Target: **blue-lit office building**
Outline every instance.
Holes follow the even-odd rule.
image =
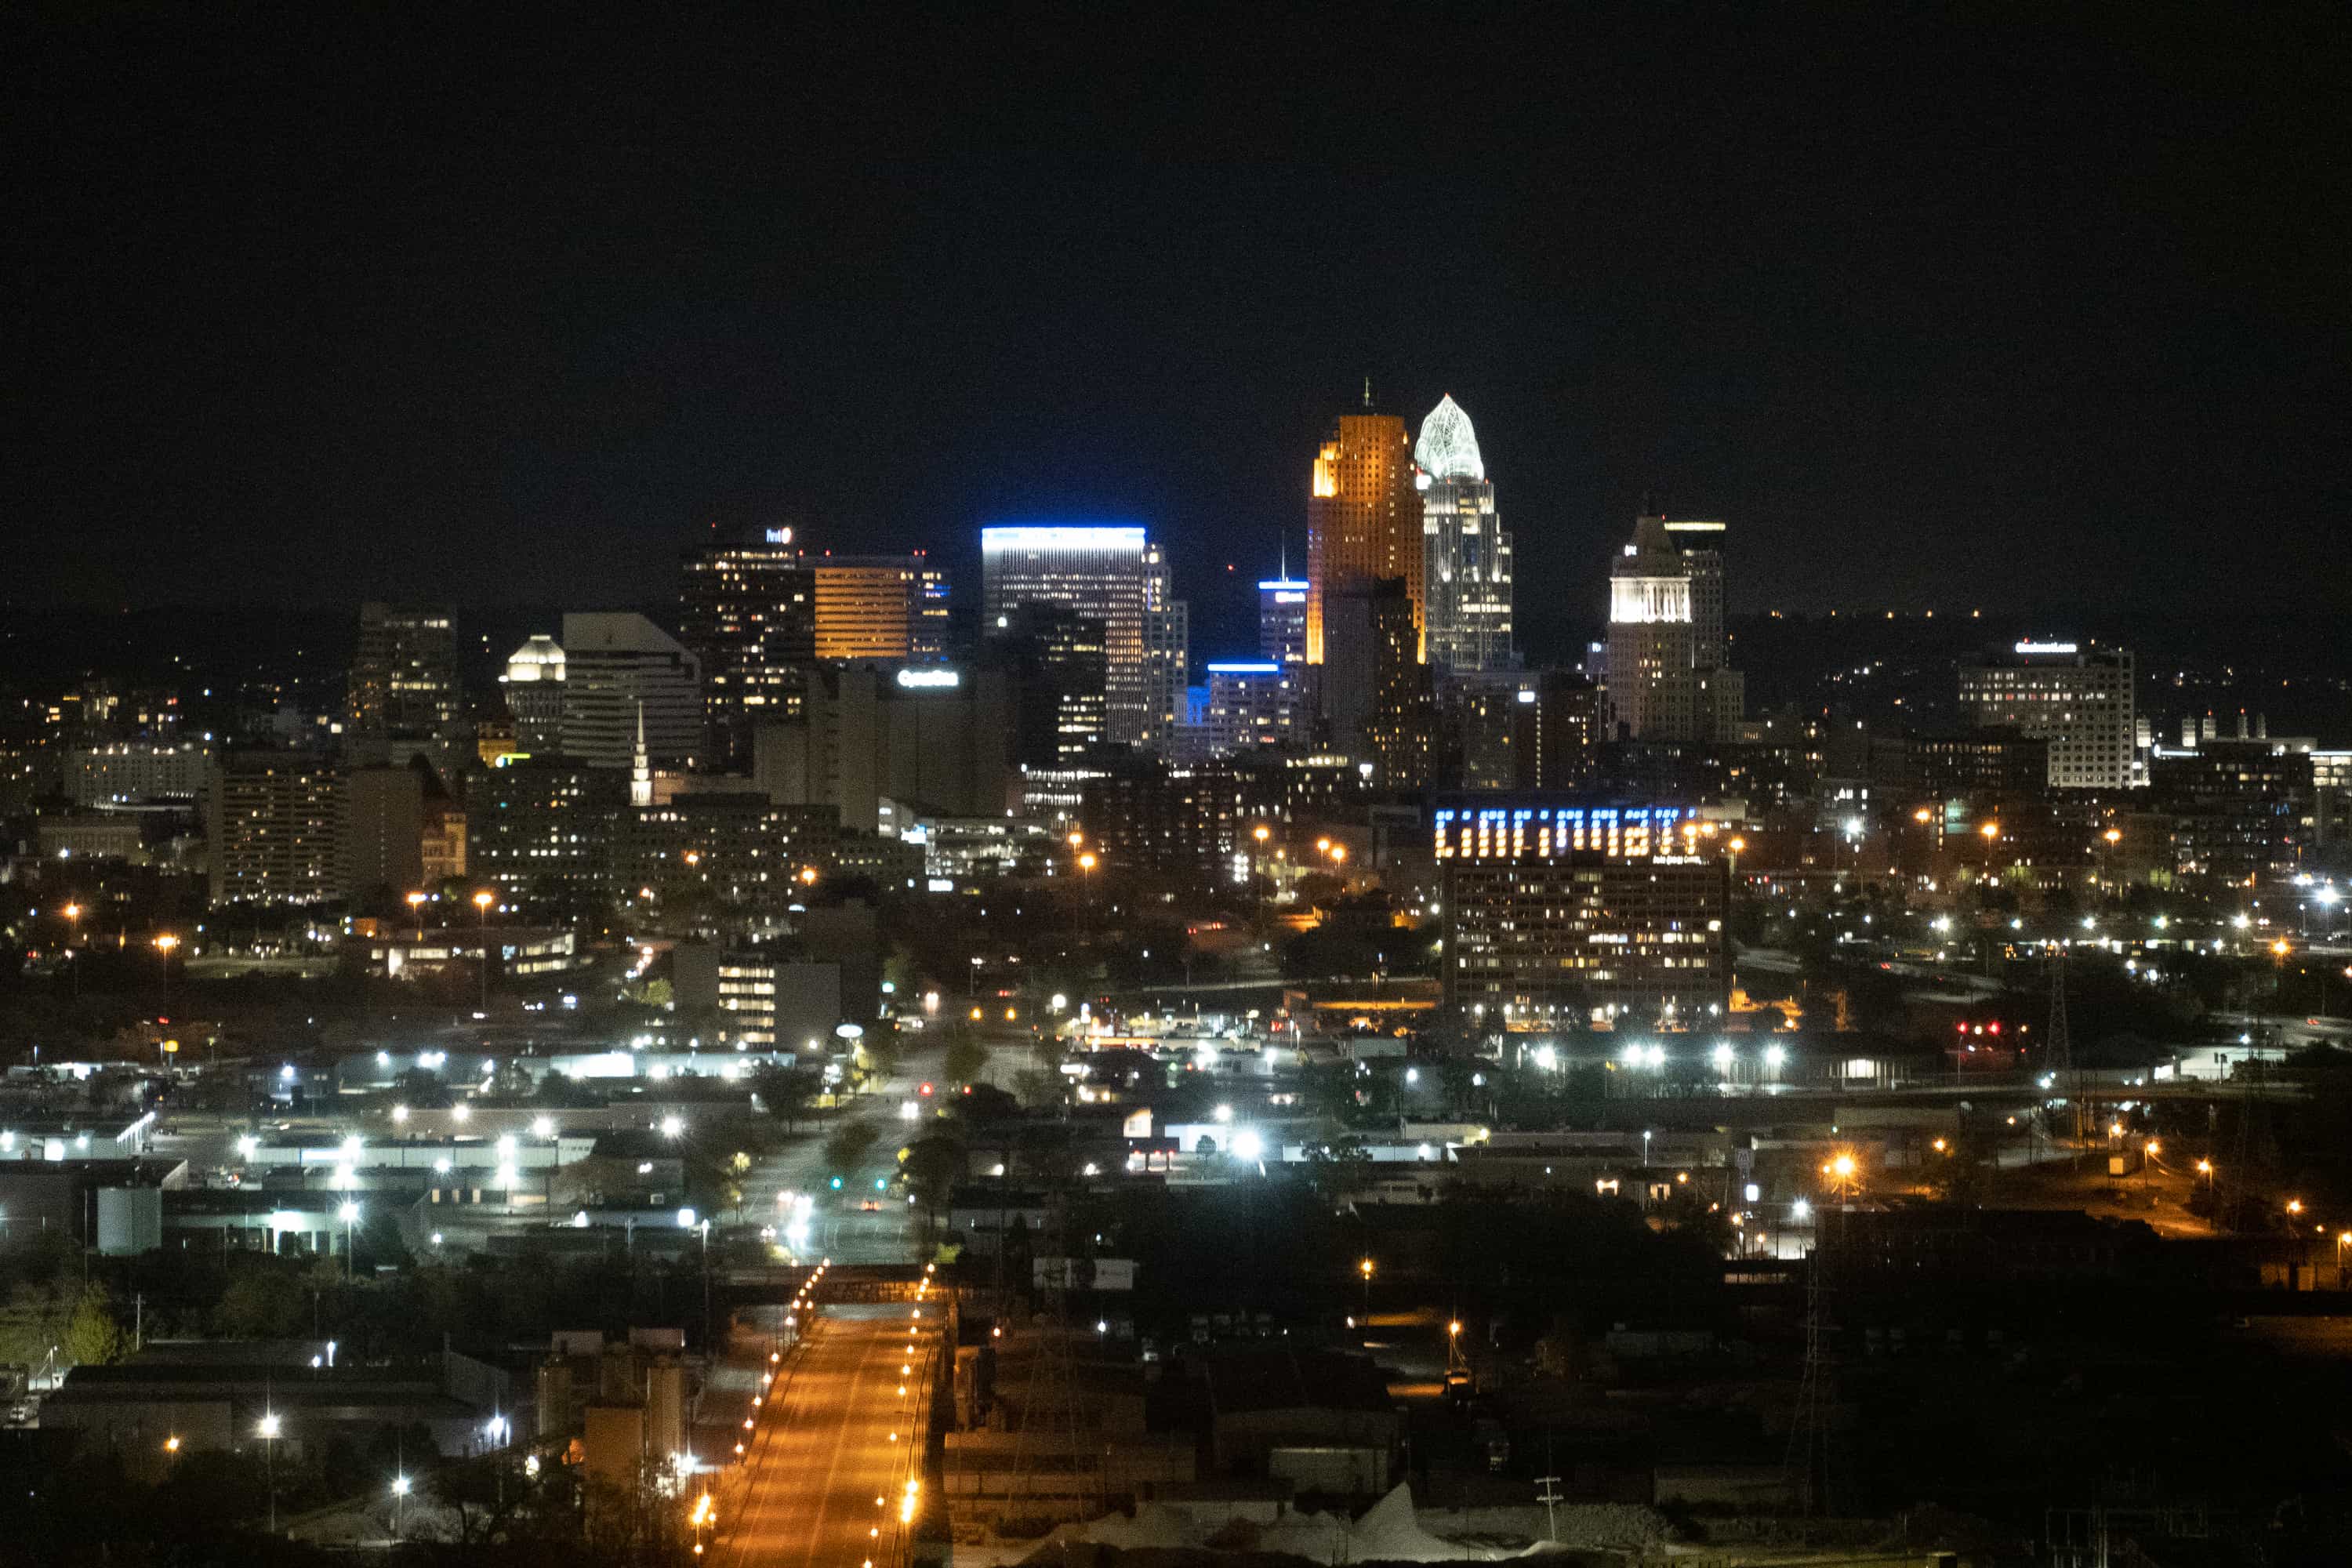
[[[1433,850],[1443,881],[1444,1000],[1450,1014],[1465,1027],[1482,1033],[1585,1028],[1674,1029],[1718,1026],[1730,1000],[1725,930],[1730,881],[1717,825],[1683,807],[1530,795],[1440,802],[1432,812]]]
[[[1103,626],[1107,739],[1135,744],[1152,733],[1152,706],[1147,688],[1147,538],[1140,525],[1030,524],[986,527],[982,531],[982,637],[1008,629],[1020,605],[1030,603],[1060,605],[1101,623]]]

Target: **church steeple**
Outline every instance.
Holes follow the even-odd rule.
[[[650,806],[653,803],[653,786],[645,733],[643,705],[641,700],[636,706],[636,731],[633,754],[630,795],[632,806]]]

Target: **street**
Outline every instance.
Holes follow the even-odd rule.
[[[737,1563],[814,1568],[886,1568],[905,1562],[921,1502],[922,1459],[939,1318],[895,1305],[828,1308],[763,1407],[740,1480],[730,1489],[733,1518],[721,1517],[715,1555]]]

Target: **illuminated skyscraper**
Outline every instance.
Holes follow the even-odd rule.
[[[1514,667],[1511,542],[1496,518],[1493,491],[1470,420],[1449,395],[1425,418],[1414,453],[1421,497],[1424,583],[1424,645],[1428,663],[1443,672],[1484,672]]]
[[[1107,739],[1132,743],[1142,741],[1150,731],[1146,673],[1147,542],[1143,527],[1129,525],[1018,525],[983,528],[982,636],[1011,628],[1013,612],[1024,603],[1059,604],[1102,623],[1106,662]]]
[[[1142,742],[1154,745],[1166,743],[1183,719],[1189,661],[1189,605],[1173,595],[1171,576],[1162,545],[1150,542],[1145,550],[1144,673],[1146,716]]]
[[[347,721],[353,733],[445,740],[455,724],[461,704],[453,618],[447,608],[401,606],[369,602],[362,606],[358,647],[351,671]]]
[[[1262,658],[1295,668],[1306,663],[1308,582],[1284,577],[1258,582],[1259,620],[1259,652]]]
[[[1744,687],[1740,675],[1724,666],[1722,563],[1718,547],[1721,524],[1675,523],[1659,516],[1638,518],[1634,535],[1612,565],[1606,683],[1607,733],[1613,738],[1665,742],[1711,741],[1733,736],[1743,709]],[[1684,538],[1700,542],[1686,552],[1678,545]]]
[[[944,575],[919,553],[905,556],[811,556],[804,559],[814,585],[814,655],[818,659],[870,659],[934,661],[945,658],[950,608],[949,584]]]
[[[515,723],[515,745],[521,753],[531,755],[551,755],[561,748],[566,668],[563,650],[550,635],[534,635],[510,656],[500,679],[507,708]]]
[[[679,619],[681,639],[699,668],[710,740],[707,750],[719,763],[739,763],[750,756],[751,731],[754,723],[784,721],[798,717],[808,666],[815,658],[816,584],[789,527],[761,529],[744,541],[710,546],[688,557],[684,565]]]
[[[1327,608],[1333,595],[1391,578],[1403,581],[1417,631],[1423,620],[1423,557],[1420,500],[1413,485],[1411,439],[1402,418],[1370,413],[1368,389],[1366,413],[1340,416],[1332,437],[1322,444],[1313,467],[1308,518],[1308,591],[1306,636],[1307,662],[1326,663]]]

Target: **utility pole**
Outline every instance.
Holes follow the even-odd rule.
[[[1538,1500],[1545,1505],[1547,1515],[1547,1541],[1556,1544],[1558,1541],[1556,1523],[1556,1506],[1565,1499],[1559,1489],[1561,1479],[1557,1473],[1537,1477]],[[1551,1434],[1547,1432],[1547,1468],[1551,1468],[1553,1442]]]

